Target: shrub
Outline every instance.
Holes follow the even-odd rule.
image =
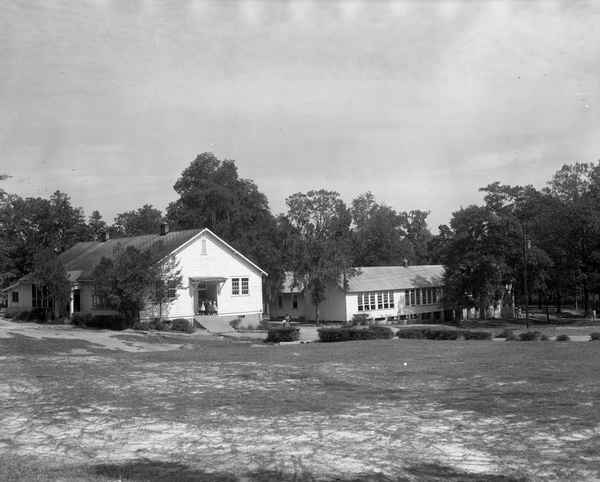
[[[542,335],[543,334],[538,331],[530,331],[526,332],[520,333],[518,337],[519,341],[543,341]],[[547,340],[547,337],[545,337],[545,340]]]
[[[516,339],[515,332],[511,329],[505,329],[500,332],[493,337],[496,338],[504,338],[507,340],[512,340]]]
[[[350,327],[334,327],[320,328],[318,331],[320,342],[334,342],[379,339],[388,339],[393,338],[393,332],[389,327],[379,326],[373,326],[368,328]]]
[[[168,329],[168,328],[166,324],[163,319],[157,318],[153,318],[148,324],[148,328],[154,330],[160,331],[164,331]]]
[[[5,312],[3,315],[3,316],[5,319],[9,319],[13,318],[13,313],[9,312]]]
[[[594,332],[590,334],[590,341],[600,341],[600,332]]]
[[[229,322],[229,324],[234,330],[238,330],[239,327],[242,321],[243,320],[239,317],[237,317]]]
[[[378,339],[389,339],[393,338],[394,334],[393,330],[391,328],[384,326],[372,326],[370,329],[374,332],[375,332],[377,340]]]
[[[151,328],[149,328],[149,323],[144,321],[136,321],[133,325],[132,327],[134,330],[147,331]]]
[[[465,340],[491,340],[492,336],[493,335],[489,332],[485,331],[472,331],[466,330],[462,332],[463,335]]]
[[[352,318],[352,324],[355,325],[368,325],[370,321],[370,316],[364,313],[357,313],[359,314],[354,314]]]
[[[47,317],[46,310],[39,308],[33,308],[35,309],[22,311],[15,315],[15,319],[19,321],[44,322],[46,321]]]
[[[189,333],[194,333],[195,329],[192,323],[188,320],[184,318],[179,318],[172,321],[171,328],[174,331]]]
[[[71,316],[71,320],[74,325],[82,327],[86,327],[91,320],[92,316],[93,315],[87,314],[75,313]]]
[[[297,341],[299,338],[299,329],[295,327],[279,327],[275,328],[269,328],[267,336],[265,342],[270,343],[288,342]]]
[[[107,314],[103,315],[91,315],[89,319],[86,319],[85,324],[86,327],[100,329],[119,330],[123,330],[129,327],[130,323],[120,314]]]
[[[562,342],[566,341],[570,341],[570,337],[566,334],[561,334],[556,337],[556,341]]]
[[[399,329],[396,334],[398,338],[409,339],[421,339],[425,338],[424,333],[425,330],[420,328],[410,328],[406,329]]]

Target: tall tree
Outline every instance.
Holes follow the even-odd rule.
[[[111,227],[111,235],[115,237],[126,237],[143,235],[148,234],[155,234],[159,233],[160,225],[163,219],[161,211],[148,204],[144,204],[141,208],[121,213],[116,216],[114,224]]]
[[[1,263],[0,270],[4,284],[8,283],[33,270],[35,254],[47,249],[56,254],[60,254],[77,242],[88,239],[87,228],[82,210],[72,206],[69,196],[57,190],[48,199],[40,198],[25,198],[12,194],[5,195],[0,202],[0,244],[3,254],[0,258]]]
[[[444,291],[445,301],[456,309],[469,308],[477,308],[481,319],[489,317],[489,307],[500,304],[505,295],[505,286],[513,282],[513,273],[505,258],[506,239],[503,221],[488,208],[473,205],[455,212],[450,223],[452,232],[444,248],[442,257],[445,268],[445,287]]]
[[[344,282],[354,274],[352,268],[350,232],[351,214],[337,192],[322,190],[313,190],[306,193],[296,193],[287,198],[288,211],[287,218],[293,230],[289,245],[293,254],[291,266],[297,281],[302,281],[308,290],[315,309],[315,319],[318,323],[320,317],[319,306],[326,299],[328,286],[334,283]]]
[[[376,203],[373,194],[368,192],[354,199],[350,210],[353,222],[352,239],[353,265],[358,266],[401,265],[405,262],[416,262],[415,253],[411,241],[407,238],[405,216],[399,214],[390,207]]]
[[[197,156],[183,172],[173,187],[180,197],[167,207],[167,219],[174,229],[208,228],[245,254],[270,274],[265,283],[265,297],[266,303],[278,289],[282,278],[281,245],[284,234],[279,230],[280,226],[271,213],[266,196],[259,190],[253,181],[239,177],[234,160],[219,160],[213,153],[204,153]]]
[[[106,233],[108,228],[106,223],[103,219],[99,211],[95,210],[91,214],[88,221],[88,225],[89,235],[92,240],[101,240]]]

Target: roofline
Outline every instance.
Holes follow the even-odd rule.
[[[261,268],[225,241],[214,233],[208,228],[203,228],[195,235],[169,253],[159,260],[159,263],[163,261],[184,249],[188,246],[194,242],[205,233],[209,234],[238,256],[264,275],[268,277],[268,273]]]

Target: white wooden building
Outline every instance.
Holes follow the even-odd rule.
[[[160,233],[133,237],[78,243],[59,257],[65,268],[72,285],[69,313],[107,314],[112,312],[101,298],[95,295],[91,275],[94,269],[103,257],[113,258],[119,250],[131,246],[144,250],[151,248],[160,254],[159,262],[174,258],[181,273],[183,286],[176,289],[174,301],[161,307],[162,318],[191,318],[201,316],[242,317],[250,324],[261,320],[263,313],[263,293],[262,282],[267,273],[241,253],[208,229],[177,231],[170,232],[163,226]],[[42,290],[33,283],[30,276],[26,276],[4,291],[8,298],[8,311],[17,312],[42,307],[45,302]],[[158,315],[158,307],[149,306],[148,310],[141,314],[143,319]]]
[[[346,287],[340,282],[327,287],[325,301],[319,305],[320,319],[326,321],[351,321],[355,314],[365,314],[370,318],[376,320],[405,320],[442,321],[444,317],[444,309],[442,301],[444,267],[440,265],[421,265],[419,266],[393,266],[361,267],[355,268],[357,274],[348,279]],[[315,320],[315,308],[301,280],[295,280],[293,273],[287,272],[278,297],[274,299],[270,307],[271,317],[289,316],[296,319],[301,318],[308,320]]]

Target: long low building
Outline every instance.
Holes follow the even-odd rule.
[[[324,301],[319,305],[319,319],[327,321],[351,321],[356,314],[364,314],[375,320],[407,320],[442,321],[447,317],[442,302],[444,269],[442,265],[420,265],[418,266],[383,266],[354,268],[356,274],[348,279],[344,288],[343,283],[330,284],[327,288]],[[271,317],[280,317],[289,316],[295,319],[315,320],[315,308],[302,280],[295,279],[293,273],[287,272],[279,294],[270,306]]]

